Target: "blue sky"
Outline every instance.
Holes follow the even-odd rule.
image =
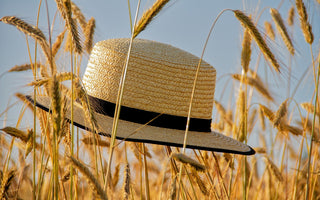
[[[205,41],[211,25],[218,14],[224,9],[239,9],[252,14],[253,20],[265,8],[271,7],[278,8],[280,1],[273,0],[263,1],[246,0],[241,1],[237,0],[220,1],[204,0],[200,1],[188,0],[176,0],[170,2],[143,33],[138,37],[170,44],[200,56]],[[240,62],[240,57],[242,37],[242,28],[231,11],[227,11],[221,17],[215,27],[207,48],[204,59],[216,68],[218,80],[215,97],[227,105],[230,96],[234,96],[235,91],[230,83],[225,90],[225,82],[230,80],[229,73],[239,73],[241,69]],[[96,20],[96,29],[95,42],[112,38],[130,37],[129,17],[127,0],[75,0],[74,2],[80,7],[88,20],[93,16]],[[0,75],[14,66],[29,62],[25,35],[12,26],[0,23]],[[8,105],[17,101],[13,96],[15,92],[27,93],[32,91],[31,87],[24,86],[32,80],[32,72],[24,72],[20,73],[6,73],[0,79],[0,114]],[[0,7],[0,17],[8,15],[14,15],[32,24],[36,24],[36,16],[39,0],[1,0]],[[292,82],[292,89],[296,85],[302,73],[311,63],[309,46],[305,42],[302,34],[298,25],[295,25],[293,41],[298,53],[292,60],[292,67],[294,72]],[[268,72],[268,80],[277,103],[280,104],[286,97],[286,88],[282,85],[286,83],[288,75],[285,71],[281,77],[271,73],[271,67],[266,69],[264,58],[261,62],[260,77]],[[269,44],[285,66],[289,65],[289,55],[283,43],[278,37],[275,42],[269,40]],[[298,91],[296,98],[301,102],[310,100],[313,90],[312,80],[306,80]],[[319,5],[310,0],[306,7],[311,14],[311,22],[320,22]],[[19,103],[9,110],[6,123],[14,127],[21,107]],[[47,36],[48,30],[45,6],[44,2],[41,8],[40,22],[39,26]],[[279,10],[285,20],[287,17],[287,12],[292,5],[292,1],[284,1]],[[272,21],[267,8],[262,14],[258,24],[259,29],[263,30],[263,24],[266,20]],[[315,39],[313,48],[316,54],[319,48],[319,24],[313,28]],[[49,13],[51,22],[56,11],[54,1],[49,0]],[[152,5],[153,1],[142,1],[140,11],[140,17],[142,12]],[[60,33],[63,24],[60,20],[56,25],[53,36]],[[132,16],[135,12],[137,1],[131,1]],[[83,75],[88,56],[85,56],[81,70]],[[251,68],[253,68],[257,57],[257,52],[252,59]],[[34,49],[34,41],[29,38],[30,47]],[[0,116],[0,122],[4,122],[4,116]],[[258,52],[255,45],[253,51]],[[298,24],[298,18],[295,18],[296,24]],[[28,124],[32,124],[31,118]]]

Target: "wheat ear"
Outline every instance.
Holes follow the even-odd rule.
[[[274,55],[271,51],[269,47],[267,45],[265,41],[256,27],[250,18],[243,13],[242,11],[238,10],[233,10],[234,13],[237,19],[241,22],[242,26],[249,30],[249,32],[256,42],[263,54],[272,65],[277,72],[280,72],[280,66]]]
[[[276,9],[272,8],[270,9],[270,13],[276,25],[277,29],[281,36],[287,48],[292,55],[294,55],[295,49],[294,49],[292,41],[287,31],[286,27],[282,18],[280,14]]]
[[[94,191],[99,195],[101,199],[106,200],[108,199],[106,194],[102,188],[98,181],[90,171],[85,165],[75,158],[71,156],[68,156],[68,157],[72,164],[74,166],[87,178],[88,182]]]
[[[153,5],[153,6],[146,11],[144,13],[141,18],[138,22],[134,28],[133,38],[135,38],[138,34],[144,30],[153,19],[169,1],[170,0],[157,0]]]
[[[300,23],[302,31],[304,35],[305,39],[307,43],[312,44],[314,39],[314,37],[312,31],[312,26],[309,24],[308,19],[308,15],[304,4],[302,0],[296,0],[296,5],[298,13],[300,17]]]

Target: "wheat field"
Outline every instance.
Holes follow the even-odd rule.
[[[22,79],[24,85],[10,92],[15,95],[7,102],[1,100],[0,118],[2,123],[0,131],[0,199],[255,199],[320,199],[320,165],[319,161],[320,123],[319,93],[320,59],[319,42],[320,28],[319,24],[320,2],[315,0],[305,1],[300,0],[275,2],[273,7],[262,7],[257,2],[238,8],[232,9],[227,7],[211,15],[210,25],[213,31],[201,30],[201,40],[203,44],[198,45],[200,54],[205,48],[228,49],[223,46],[212,47],[211,39],[217,37],[214,32],[219,30],[219,23],[228,23],[223,19],[226,15],[232,18],[238,26],[239,36],[224,39],[238,42],[236,62],[238,66],[223,74],[219,73],[219,65],[214,64],[218,74],[214,105],[215,114],[212,121],[211,128],[251,146],[256,151],[256,155],[248,156],[180,148],[175,147],[126,141],[116,146],[113,131],[111,138],[98,135],[97,122],[88,103],[86,90],[81,81],[87,61],[94,44],[100,39],[107,39],[99,31],[104,23],[92,17],[95,13],[84,13],[76,1],[66,0],[44,1],[40,0],[34,5],[37,11],[35,20],[27,20],[20,16],[0,16],[1,26],[18,32],[26,44],[25,62],[10,66],[0,75],[0,81],[6,77]],[[143,5],[127,0],[127,8],[122,8],[130,19],[126,28],[131,31],[126,37],[133,39],[149,35],[142,35],[155,27],[153,23],[160,22],[167,12],[178,8],[180,2],[165,0],[156,0]],[[66,118],[67,112],[67,99],[76,99],[81,103],[86,119],[90,122],[91,132],[72,126]],[[52,101],[52,112],[48,113],[38,108],[27,100],[25,94],[32,94],[36,102],[37,96],[48,96]],[[38,26],[39,20],[47,26]],[[14,55],[14,50],[8,46],[8,50]],[[233,26],[226,31],[234,31]],[[213,55],[210,59],[219,59]],[[119,103],[122,97],[119,91]]]

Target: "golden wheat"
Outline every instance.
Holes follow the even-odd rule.
[[[249,30],[249,32],[256,42],[263,54],[272,65],[277,72],[280,72],[280,66],[274,55],[271,51],[269,47],[267,45],[265,41],[262,37],[260,33],[250,18],[243,13],[242,11],[238,10],[233,10],[234,13],[237,19],[241,22],[242,26]]]
[[[55,57],[57,53],[60,48],[65,36],[66,29],[65,29],[57,36],[56,40],[53,45],[52,50],[52,56]]]
[[[42,64],[40,63],[36,63],[32,65],[31,64],[15,65],[15,66],[8,70],[8,72],[18,72],[30,70],[34,68],[35,67],[40,68]]]
[[[78,22],[81,27],[83,32],[84,32],[87,26],[86,18],[85,17],[79,7],[72,1],[71,2],[71,6],[72,14],[73,14],[75,18]]]
[[[244,80],[243,80],[245,84],[247,84],[253,87],[264,97],[271,101],[275,101],[274,100],[267,88],[264,87],[260,82],[253,78],[249,77],[248,77]],[[232,78],[238,81],[240,81],[242,80],[242,76],[239,74],[232,74]]]
[[[59,0],[55,0],[59,11],[61,15],[65,22],[66,26],[68,29],[72,39],[73,44],[77,53],[80,54],[82,53],[82,47],[80,43],[80,41],[79,34],[77,29],[77,25],[73,18],[72,19],[72,14],[71,5],[70,1],[66,0],[66,1]]]
[[[265,30],[268,36],[273,40],[275,39],[275,33],[273,28],[270,22],[266,21],[264,24],[265,28]]]
[[[172,158],[173,158],[178,161],[182,163],[187,164],[191,167],[198,171],[203,171],[207,168],[206,167],[195,160],[189,157],[182,153],[174,153],[172,154]]]
[[[135,26],[134,28],[133,37],[134,38],[148,26],[148,25],[153,19],[161,10],[169,1],[170,0],[157,0],[152,6],[152,7],[148,9],[148,10],[144,12],[141,18]]]
[[[89,55],[92,49],[93,41],[94,32],[95,28],[95,19],[92,17],[88,22],[84,32],[85,34],[85,38],[86,38],[85,42],[85,46],[87,53],[88,51]]]
[[[287,113],[287,100],[285,100],[279,107],[279,108],[275,114],[274,117],[273,125],[276,127],[280,126],[281,123],[283,118]]]
[[[289,11],[288,17],[287,22],[288,20],[288,25],[291,26],[294,24],[295,10],[294,6],[292,6]]]
[[[128,163],[127,163],[124,169],[124,174],[123,189],[123,199],[127,200],[128,198],[129,200],[130,190],[130,180],[131,182],[130,167]]]
[[[305,39],[307,43],[312,44],[314,39],[312,31],[312,26],[309,24],[308,19],[308,15],[304,4],[302,0],[296,0],[296,5],[298,13],[300,17],[300,21],[301,29],[304,35]]]
[[[108,199],[106,194],[102,188],[98,181],[90,171],[85,165],[75,158],[71,156],[68,156],[68,157],[72,164],[74,166],[86,177],[90,185],[95,192],[99,195],[101,199],[106,200]]]
[[[292,41],[287,31],[286,27],[282,18],[280,14],[276,9],[272,8],[270,9],[270,13],[274,22],[276,25],[277,29],[281,36],[287,48],[292,55],[294,55],[295,49],[294,49]]]
[[[241,64],[245,73],[247,73],[249,68],[249,64],[251,59],[251,37],[247,29],[245,29],[243,39],[242,45],[241,60]]]

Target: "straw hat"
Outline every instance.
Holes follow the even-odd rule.
[[[190,100],[199,58],[182,50],[163,43],[141,39],[135,39],[133,43],[126,76],[120,115],[116,138],[124,140],[182,147],[184,139]],[[91,107],[94,111],[99,127],[99,134],[110,136],[112,128],[113,118],[122,70],[126,60],[130,39],[111,39],[104,41],[98,42],[92,50],[83,79],[83,83],[87,92]],[[214,97],[216,72],[214,68],[202,60],[199,72],[193,99],[190,123],[187,140],[187,148],[191,148],[214,151],[250,155],[255,153],[252,148],[231,138],[210,130]],[[86,120],[84,112],[79,104],[74,102],[74,125],[86,129],[90,129],[90,123]],[[39,96],[36,102],[39,107],[49,112],[51,103],[50,98]],[[66,118],[71,119],[69,111]],[[33,101],[30,95],[28,100]]]

